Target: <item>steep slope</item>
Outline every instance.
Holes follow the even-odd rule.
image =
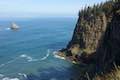
[[[108,22],[110,22],[112,17],[112,15],[111,11],[113,7],[112,4],[113,6],[113,2],[111,1],[109,2],[105,2],[107,3],[99,5],[92,7],[88,7],[86,10],[86,8],[79,13],[79,18],[75,28],[72,40],[70,41],[67,47],[67,49],[72,48],[70,47],[77,44],[80,45],[80,49],[84,50],[87,54],[90,54],[96,52],[97,48],[101,42],[101,39],[102,37],[105,33]]]
[[[112,70],[114,70],[115,65],[118,66],[120,65],[120,1],[118,0],[111,0],[113,1],[108,1],[103,4],[102,3],[99,5],[95,5],[92,7],[85,8],[85,9],[80,11],[79,14],[79,18],[74,31],[72,39],[68,44],[66,48],[59,51],[60,53],[68,58],[70,57],[71,60],[76,62],[79,63],[83,62],[82,63],[86,64],[86,65],[82,71],[82,72],[80,75],[84,76],[86,73],[91,75],[89,75],[89,78],[93,78],[97,72],[98,76],[99,74],[104,73],[108,75],[111,71]],[[87,80],[88,78],[82,79],[84,78],[80,77],[79,80]],[[103,80],[101,77],[101,79],[94,78],[97,80]],[[104,78],[104,80],[109,80],[105,78]],[[72,60],[71,58],[72,56]],[[118,70],[117,72],[119,72]]]

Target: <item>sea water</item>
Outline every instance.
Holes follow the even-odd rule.
[[[0,80],[69,80],[72,75],[72,73],[70,69],[73,64],[67,61],[56,58],[53,53],[58,50],[65,47],[71,39],[77,19],[75,18],[39,18],[35,19],[25,19],[5,20],[0,20]],[[11,22],[13,22],[14,21],[20,28],[20,29],[16,31],[14,31],[10,29]]]

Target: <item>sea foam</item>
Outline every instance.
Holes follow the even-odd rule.
[[[54,51],[53,54],[55,58],[61,59],[65,60],[65,57],[63,57],[59,56],[57,51]]]
[[[39,60],[45,60],[49,57],[50,53],[50,50],[48,49],[46,56],[45,56]]]
[[[18,58],[18,57],[14,59],[2,64],[0,64],[0,68],[5,66],[6,65],[11,63],[17,60]]]
[[[2,74],[0,74],[0,78],[3,78],[5,76]]]
[[[22,77],[27,78],[27,75],[24,73],[18,73],[19,76],[24,76]]]
[[[1,80],[21,80],[17,78],[12,78],[6,77]]]
[[[10,28],[5,28],[5,30],[10,30]]]
[[[21,58],[26,58],[28,62],[37,61],[39,60],[37,59],[33,59],[32,57],[25,54],[20,55]]]

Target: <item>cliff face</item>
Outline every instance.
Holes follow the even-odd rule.
[[[99,64],[101,67],[104,66],[103,70],[104,68],[105,70],[109,67],[107,66],[111,67],[109,66],[112,65],[114,62],[116,65],[120,65],[120,2],[117,2],[117,4],[116,2],[114,6],[113,4],[113,8],[112,13],[113,11],[112,19],[111,21],[107,23],[107,27],[103,37],[102,42],[97,49],[96,53],[97,57],[96,61],[97,59],[99,63]]]
[[[85,49],[89,52],[86,53],[91,53],[95,52],[98,46],[98,45],[100,42],[101,37],[104,35],[106,29],[106,25],[107,21],[104,13],[99,15],[98,14],[95,18],[94,14],[91,14],[86,17],[88,18],[84,18],[87,16],[84,17],[83,15],[82,17],[80,16],[77,24],[75,29],[73,37],[71,41],[68,45],[68,49],[71,45],[78,44],[79,44],[81,49]]]
[[[107,26],[108,22],[111,22],[112,15],[111,10],[113,3],[112,2],[108,2],[105,4],[103,4],[92,7],[94,8],[88,7],[87,9],[83,10],[79,13],[79,18],[75,28],[72,40],[70,41],[67,47],[67,48],[71,48],[71,46],[78,44],[80,45],[80,49],[85,51],[88,55],[89,54],[96,52],[97,49],[101,43],[102,37],[103,36],[104,36]],[[108,12],[105,12],[105,10],[106,10],[108,9]],[[108,6],[111,7],[111,8],[107,8]]]
[[[94,70],[92,69],[93,70],[88,69],[83,72],[85,72],[89,71],[91,75],[92,70],[93,71],[98,72],[108,72],[112,70],[110,69],[114,69],[114,63],[117,67],[118,66],[120,65],[120,1],[118,0],[112,0],[114,1],[109,1],[103,4],[97,5],[92,7],[88,7],[83,10],[82,9],[79,13],[79,16],[78,21],[75,28],[72,39],[67,46],[66,49],[60,50],[62,51],[66,54],[68,54],[65,56],[73,56],[74,59],[76,59],[81,62],[85,63],[89,62],[89,64],[94,64]],[[97,79],[99,80],[103,80],[103,79]],[[105,79],[104,80],[108,80],[109,79]],[[77,54],[77,58],[76,56]],[[89,66],[88,64],[87,66]]]
[[[117,1],[109,1],[103,4],[102,4],[92,7],[85,8],[85,9],[80,11],[79,16],[79,18],[74,31],[72,39],[67,46],[67,50],[72,52],[71,53],[73,54],[86,54],[87,56],[95,54],[96,58],[100,60],[101,63],[101,59],[99,59],[100,55],[102,57],[104,57],[103,62],[105,62],[107,58],[108,57],[113,56],[119,52],[120,48],[120,15],[120,4],[119,0]],[[77,48],[77,51],[76,49],[74,48]],[[75,49],[76,51],[76,53],[75,53]]]

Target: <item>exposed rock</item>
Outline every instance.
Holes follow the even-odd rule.
[[[114,68],[113,63],[117,63],[116,64],[118,67],[120,64],[120,1],[118,0],[110,0],[112,1],[108,1],[103,4],[101,4],[96,6],[85,8],[85,10],[81,10],[79,13],[79,17],[74,31],[72,39],[69,43],[64,51],[67,57],[69,55],[74,57],[79,61],[84,63],[88,65],[84,68],[84,69],[80,75],[84,76],[87,71],[91,79],[92,78],[95,76],[95,73],[102,73],[100,72],[108,73]],[[113,80],[111,79],[97,79],[96,77],[96,80]],[[84,77],[80,77],[79,80],[88,80],[86,79],[81,79]]]

